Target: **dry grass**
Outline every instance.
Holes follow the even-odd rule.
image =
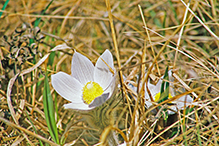
[[[118,134],[120,143],[126,140],[131,145],[218,145],[219,141],[219,108],[218,104],[219,92],[219,65],[219,48],[219,2],[215,0],[192,0],[187,9],[181,0],[162,0],[133,1],[129,0],[115,1],[110,1],[111,6],[107,8],[105,1],[89,0],[56,0],[49,6],[44,15],[40,13],[48,6],[48,1],[42,0],[19,1],[11,0],[1,16],[0,31],[0,108],[0,145],[39,145],[40,140],[45,144],[55,145],[49,134],[43,109],[43,89],[45,70],[47,68],[49,78],[53,74],[59,71],[70,72],[72,54],[74,49],[85,55],[95,63],[100,54],[107,48],[111,51],[115,60],[115,65],[119,74],[125,76],[126,80],[120,80],[121,85],[116,96],[117,100],[109,102],[110,108],[104,111],[100,128],[90,125],[83,117],[92,114],[65,110],[62,105],[68,102],[57,94],[51,86],[51,91],[54,101],[59,138],[63,140],[61,144],[92,145],[105,141],[107,133],[111,130]],[[183,87],[193,98],[198,105],[193,107],[192,111],[186,114],[186,109],[171,116],[165,122],[161,115],[153,115],[144,105],[144,91],[138,87],[150,78],[151,83],[155,84],[158,78],[163,75],[167,66],[174,70],[175,84],[179,90]],[[70,47],[59,48],[55,51],[49,51],[56,46],[65,43]],[[129,82],[138,88],[137,94],[128,87]],[[38,17],[42,17],[38,27],[34,27],[34,22]],[[0,8],[3,7],[4,2],[0,2]],[[133,95],[138,95],[137,102]]]

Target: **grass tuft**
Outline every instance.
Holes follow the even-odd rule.
[[[218,145],[219,141],[219,111],[218,103],[219,99],[219,50],[219,24],[218,20],[219,12],[219,2],[202,0],[197,1],[151,0],[134,1],[130,0],[123,1],[109,0],[102,1],[94,0],[58,0],[49,2],[44,0],[18,1],[6,1],[0,3],[0,15],[1,19],[0,28],[0,131],[0,145],[61,145],[104,145],[110,137],[120,144],[125,142],[129,145]],[[119,80],[119,84],[115,99],[104,105],[105,109],[83,113],[79,111],[65,110],[62,106],[67,103],[51,86],[51,75],[61,71],[71,74],[71,62],[74,51],[81,53],[90,59],[94,64],[105,49],[109,49],[112,53]],[[190,95],[194,100],[193,104],[167,117],[161,115],[167,115],[165,110],[155,113],[154,110],[166,109],[167,105],[185,95]],[[150,84],[155,85],[163,75],[164,79],[161,94],[165,98],[157,103],[153,99],[153,92],[149,90]],[[168,100],[166,89],[173,83],[176,95]],[[145,97],[147,93],[153,103],[151,107],[145,107]],[[172,70],[174,82],[167,78],[167,70]],[[93,117],[101,117],[99,122]],[[46,61],[48,66],[44,67]]]

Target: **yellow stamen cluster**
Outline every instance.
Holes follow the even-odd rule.
[[[102,95],[103,93],[103,89],[98,83],[90,81],[91,82],[87,82],[87,84],[83,87],[82,92],[83,99],[85,103],[89,104],[97,97]]]
[[[155,102],[157,102],[160,98],[161,93],[160,92],[156,94],[154,98]],[[170,93],[168,98],[172,98],[172,95]]]

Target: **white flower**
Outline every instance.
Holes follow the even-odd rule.
[[[171,110],[168,110],[168,114],[173,114],[176,112],[172,112],[175,111],[176,111],[180,110],[184,108],[184,104],[186,107],[192,104],[193,100],[193,98],[189,95],[185,95],[171,102],[176,105],[169,106],[171,107],[170,108],[170,109],[174,110],[173,111],[169,111]],[[155,102],[159,100],[160,96],[161,85],[163,80],[161,78],[156,85],[150,84],[148,81],[148,87]],[[175,96],[175,91],[172,83],[171,84],[170,82],[169,94],[169,98],[171,98]],[[149,107],[153,105],[147,92],[145,92],[146,103],[145,101],[145,103],[147,107]],[[168,72],[169,80],[172,82],[173,82],[174,78],[173,78],[171,70]]]
[[[74,53],[71,66],[71,76],[63,72],[59,72],[51,76],[52,84],[57,93],[67,100],[71,102],[71,103],[63,105],[65,106],[63,107],[78,110],[90,110],[96,107],[101,105],[111,97],[115,89],[116,85],[116,72],[114,68],[113,59],[112,55],[109,50],[106,50],[98,59],[95,66],[92,63],[88,58],[81,54],[77,52]]]

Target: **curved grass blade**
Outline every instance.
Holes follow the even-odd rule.
[[[4,11],[8,4],[8,2],[11,0],[6,0],[6,1],[3,6],[2,10]],[[1,17],[3,12],[0,12],[0,19]]]
[[[52,97],[50,91],[50,89],[48,81],[47,74],[46,74],[44,82],[43,100],[44,110],[46,120],[49,131],[49,132],[51,136],[55,143],[59,144],[58,133],[58,131],[56,126],[55,115],[53,103]]]

